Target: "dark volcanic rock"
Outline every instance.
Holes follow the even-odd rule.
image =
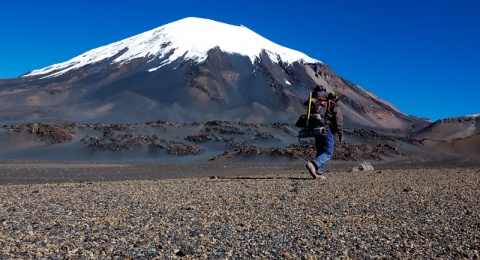
[[[169,154],[174,155],[178,155],[182,156],[187,155],[193,155],[198,154],[202,152],[202,149],[192,145],[185,144],[181,142],[169,142],[166,148]]]
[[[193,142],[200,143],[211,141],[219,141],[219,139],[213,134],[201,134],[197,135],[190,135],[185,138],[185,140]]]
[[[12,139],[15,134],[25,133],[34,136],[38,142],[52,144],[54,148],[56,143],[70,143],[77,146],[82,144],[85,148],[101,151],[127,151],[137,148],[148,152],[144,155],[153,158],[165,155],[176,156],[185,156],[206,154],[202,158],[206,160],[245,158],[253,158],[257,156],[266,156],[271,158],[299,160],[308,160],[314,157],[316,153],[313,138],[298,139],[295,134],[299,131],[290,124],[279,123],[275,124],[259,124],[223,121],[198,122],[190,124],[181,124],[162,121],[156,121],[143,124],[109,124],[105,123],[56,125],[50,124],[33,123],[13,126],[4,126]],[[402,145],[421,146],[422,142],[397,133],[393,135],[382,134],[372,130],[354,129],[345,129],[346,142],[341,144],[336,141],[333,159],[349,161],[366,160],[382,160],[388,157],[408,156],[404,150]],[[142,158],[137,149],[133,152],[136,158]]]
[[[17,133],[26,132],[33,134],[37,137],[39,141],[51,143],[62,143],[69,142],[73,140],[73,136],[75,133],[71,126],[51,125],[39,123],[30,123],[28,124],[19,125],[15,126],[5,127],[8,131],[17,132]]]

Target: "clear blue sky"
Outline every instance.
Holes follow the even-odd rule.
[[[87,51],[143,32],[186,17],[201,17],[235,25],[242,24],[261,35],[279,44],[302,52],[329,65],[337,74],[390,102],[406,114],[429,118],[434,121],[443,118],[480,113],[480,0],[391,0],[285,1],[239,0],[205,1],[177,0],[163,1],[90,1],[25,1],[5,1],[0,4],[0,78],[17,77],[26,72],[68,60]]]

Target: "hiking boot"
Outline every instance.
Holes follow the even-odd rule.
[[[313,178],[315,178],[315,179],[319,177],[316,173],[316,168],[313,162],[309,161],[306,165],[306,167]]]

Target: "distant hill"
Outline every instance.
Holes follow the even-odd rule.
[[[433,149],[451,155],[464,156],[478,159],[480,162],[480,118],[479,114],[474,116],[469,116],[443,119],[435,122],[414,134],[413,137],[417,139],[421,139]]]

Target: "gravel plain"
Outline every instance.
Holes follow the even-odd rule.
[[[245,259],[253,258],[266,259],[369,259],[373,258],[402,259],[480,259],[480,167],[470,168],[390,169],[361,172],[327,172],[327,180],[312,180],[305,169],[283,169],[262,175],[138,180],[63,182],[46,184],[0,185],[0,259]]]

